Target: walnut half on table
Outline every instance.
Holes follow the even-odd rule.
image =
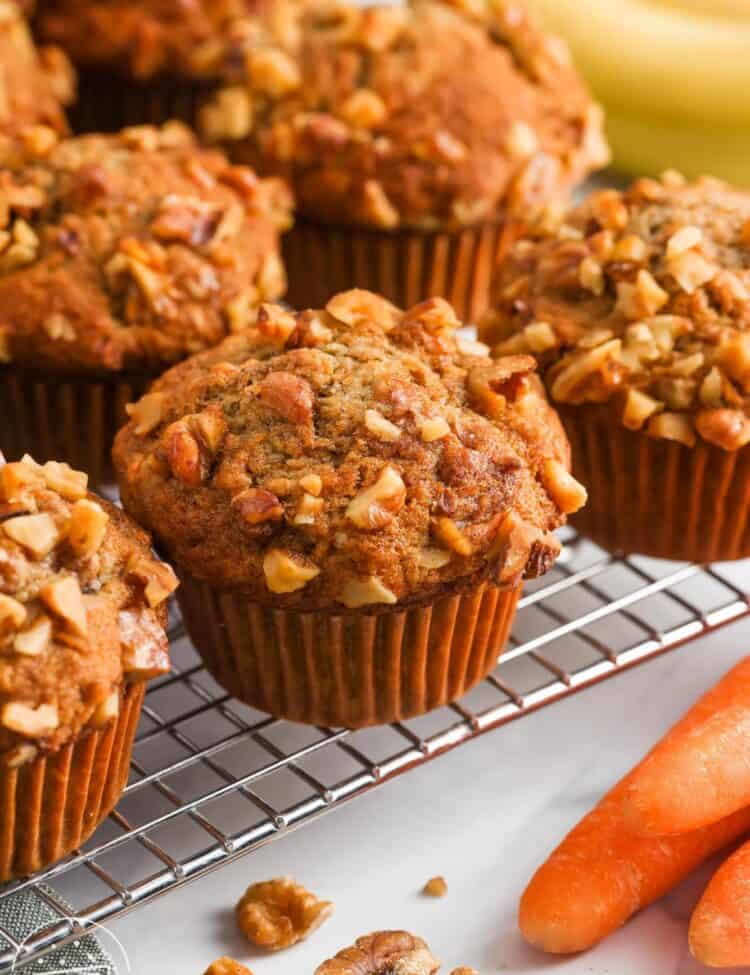
[[[313,975],[435,975],[440,966],[439,960],[434,957],[422,939],[404,931],[383,931],[360,937],[352,946],[343,949],[318,967]]]
[[[215,960],[205,971],[203,975],[254,975],[246,966],[227,956],[224,956]]]
[[[334,907],[332,902],[319,900],[316,896],[297,883],[290,876],[253,884],[249,887],[237,905],[236,914],[239,928],[253,944],[272,950],[279,950],[289,947],[306,938],[333,914]]]

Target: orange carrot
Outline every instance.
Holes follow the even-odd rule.
[[[631,916],[665,894],[711,854],[750,830],[750,809],[746,809],[698,831],[665,838],[641,837],[629,831],[623,812],[623,801],[630,779],[628,775],[573,829],[536,873],[523,895],[519,910],[519,928],[528,942],[550,953],[572,953],[588,949],[618,928]]]
[[[709,884],[692,917],[689,932],[690,949],[695,958],[707,966],[722,968],[750,966],[750,843],[747,843],[731,856],[719,869]]]
[[[653,836],[692,831],[719,820],[750,804],[750,656],[739,663],[684,716],[649,754],[631,776],[625,802],[625,813],[632,829]]]

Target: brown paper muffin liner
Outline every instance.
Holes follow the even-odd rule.
[[[730,453],[700,440],[693,448],[625,429],[606,408],[568,407],[560,411],[572,447],[574,475],[586,485],[589,493],[588,503],[572,520],[575,528],[601,546],[612,551],[702,563],[750,557],[750,446]]]
[[[113,483],[115,479],[110,454],[115,434],[126,420],[125,405],[139,398],[153,378],[145,375],[114,374],[103,378],[65,377],[13,367],[0,367],[0,450],[8,460],[15,460],[30,452],[39,463],[51,460],[65,461],[75,468],[88,473],[90,487]]]
[[[57,751],[42,756],[17,768],[0,767],[0,882],[37,871],[59,860],[81,845],[113,809],[127,784],[131,752],[145,691],[145,682],[128,686],[124,694],[118,719],[103,729],[87,731]]]
[[[219,591],[182,573],[178,597],[188,632],[213,677],[233,696],[272,715],[304,723],[357,728],[400,720],[422,714],[459,698],[492,671],[508,638],[521,588],[507,591],[486,583],[470,593],[445,596],[432,603],[377,613],[354,612],[342,614],[275,610],[249,602],[242,594]]]
[[[447,232],[399,231],[390,232],[353,227],[332,227],[299,220],[283,238],[282,245],[289,283],[286,299],[294,308],[323,307],[333,294],[355,287],[377,292],[404,309],[430,297],[439,296],[448,300],[464,322],[475,322],[488,306],[490,284],[494,269],[522,232],[522,223],[510,220]]]
[[[148,84],[139,84],[103,71],[82,69],[79,73],[77,102],[67,111],[75,134],[91,132],[114,132],[129,126],[148,124],[159,125],[176,118],[195,128],[200,106],[212,89],[210,85],[183,79],[160,79]]]

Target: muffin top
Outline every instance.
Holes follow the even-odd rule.
[[[124,683],[144,680],[169,670],[165,601],[177,584],[172,570],[151,555],[148,536],[114,506],[86,492],[87,476],[55,461],[40,465],[26,456],[21,461],[0,466],[0,761],[16,765],[33,758],[39,749],[55,749],[86,727],[100,727],[117,717]]]
[[[301,37],[293,55],[267,43],[251,46],[227,75],[228,84],[203,111],[201,125],[207,139],[226,143],[233,158],[254,163],[260,171],[284,175],[292,183],[301,214],[333,224],[359,224],[375,228],[463,226],[529,210],[560,195],[591,169],[604,164],[609,156],[601,131],[601,114],[570,63],[564,42],[538,31],[515,2],[468,0],[455,7],[436,0],[417,0],[409,6],[351,6],[331,0],[308,0],[301,16]]]
[[[0,166],[14,161],[23,153],[26,142],[49,144],[56,134],[67,132],[67,123],[62,106],[71,102],[75,93],[75,78],[71,67],[62,51],[54,47],[35,48],[21,9],[13,0],[0,0]]]
[[[251,308],[263,300],[280,296],[285,288],[285,274],[278,250],[278,233],[289,221],[290,199],[287,187],[277,179],[259,180],[249,168],[230,165],[221,153],[200,148],[185,126],[172,122],[161,128],[137,127],[112,136],[90,135],[63,141],[27,161],[23,168],[0,170],[0,360],[28,367],[91,372],[130,369],[154,370],[220,341],[232,328],[243,327]]]
[[[46,0],[37,21],[41,37],[60,45],[78,64],[105,67],[144,83],[159,75],[198,79],[219,78],[225,67],[241,54],[242,46],[251,38],[257,38],[262,25],[282,44],[295,39],[295,9],[298,0],[151,0]]]
[[[499,356],[528,353],[538,355],[552,400],[565,404],[608,403],[626,427],[692,446],[701,439],[729,451],[750,443],[750,195],[711,178],[688,183],[677,173],[668,173],[659,181],[641,178],[623,193],[608,189],[592,195],[556,228],[545,228],[537,239],[519,242],[495,282],[493,307],[480,331]]]
[[[534,373],[534,359],[522,355],[491,362],[483,345],[454,336],[455,312],[443,299],[431,299],[404,312],[369,291],[352,291],[333,296],[325,310],[291,313],[278,306],[262,305],[255,326],[168,371],[131,410],[131,421],[117,436],[114,453],[125,506],[144,524],[153,528],[175,561],[194,576],[217,587],[243,591],[259,603],[302,609],[378,607],[421,601],[489,578],[508,586],[547,570],[560,549],[551,533],[586,496],[568,473],[568,443]]]

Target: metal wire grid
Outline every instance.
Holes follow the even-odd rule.
[[[174,671],[149,689],[133,758],[131,781],[118,808],[83,849],[60,864],[0,891],[0,919],[8,897],[31,887],[59,919],[19,942],[0,927],[0,973],[18,969],[84,932],[258,847],[392,778],[472,738],[750,613],[750,562],[712,568],[614,557],[569,533],[563,557],[552,572],[528,588],[522,600],[509,649],[492,675],[461,701],[424,717],[383,728],[354,732],[296,725],[258,713],[229,698],[205,671],[176,619],[172,627]]]

